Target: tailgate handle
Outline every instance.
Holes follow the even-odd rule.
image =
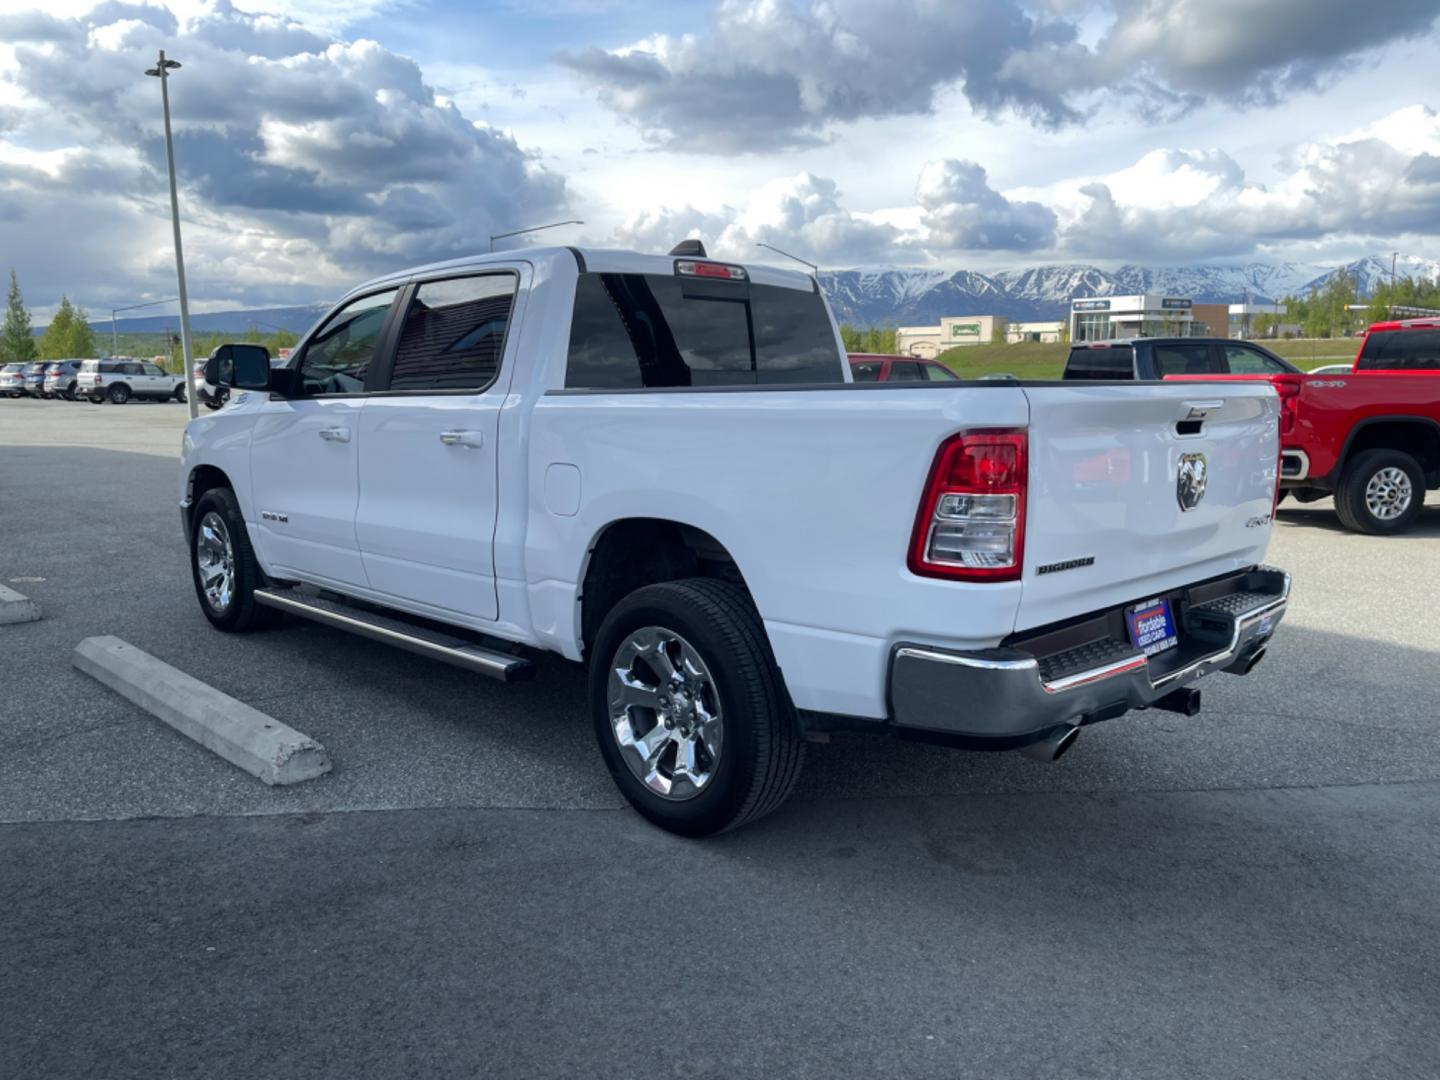
[[[1189,420],[1204,420],[1213,412],[1220,410],[1224,407],[1224,401],[1193,401],[1184,403],[1188,411],[1184,419]]]

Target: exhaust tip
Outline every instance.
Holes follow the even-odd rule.
[[[1265,657],[1267,649],[1262,647],[1255,652],[1251,656],[1245,663],[1241,674],[1249,674],[1260,662]]]
[[[1066,725],[1052,729],[1038,740],[1019,749],[1021,754],[1034,760],[1050,763],[1057,761],[1068,751],[1078,737],[1080,726]]]

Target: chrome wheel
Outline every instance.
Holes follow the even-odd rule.
[[[195,556],[199,579],[206,602],[217,615],[228,611],[233,598],[234,574],[234,553],[227,527],[219,514],[212,511],[205,514],[197,532]]]
[[[1399,517],[1409,509],[1414,495],[1411,479],[1403,469],[1391,466],[1379,470],[1373,475],[1366,486],[1365,497],[1367,509],[1377,520],[1388,521]]]
[[[700,655],[679,633],[653,626],[638,629],[625,638],[616,651],[608,677],[609,714],[613,732],[622,757],[635,777],[651,791],[667,800],[686,800],[700,794],[712,779],[723,749],[722,714],[713,677]]]

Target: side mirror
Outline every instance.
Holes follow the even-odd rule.
[[[205,368],[205,380],[212,385],[224,385],[247,390],[267,390],[270,385],[270,358],[268,350],[263,346],[247,344],[225,344],[216,348],[207,362]]]

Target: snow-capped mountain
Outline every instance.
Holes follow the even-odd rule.
[[[1082,264],[1049,265],[984,274],[973,271],[892,268],[821,272],[821,282],[839,319],[855,325],[924,325],[949,315],[996,314],[1015,320],[1052,320],[1062,318],[1072,297],[1124,295],[1146,292],[1188,297],[1197,302],[1227,303],[1279,301],[1288,295],[1302,295],[1342,271],[1359,281],[1362,296],[1390,277],[1390,257],[1373,254],[1340,268],[1293,263],[1254,262],[1240,265],[1204,265],[1158,268],[1126,265],[1112,271]],[[1396,275],[1435,280],[1440,277],[1440,261],[1402,255],[1396,262]]]

